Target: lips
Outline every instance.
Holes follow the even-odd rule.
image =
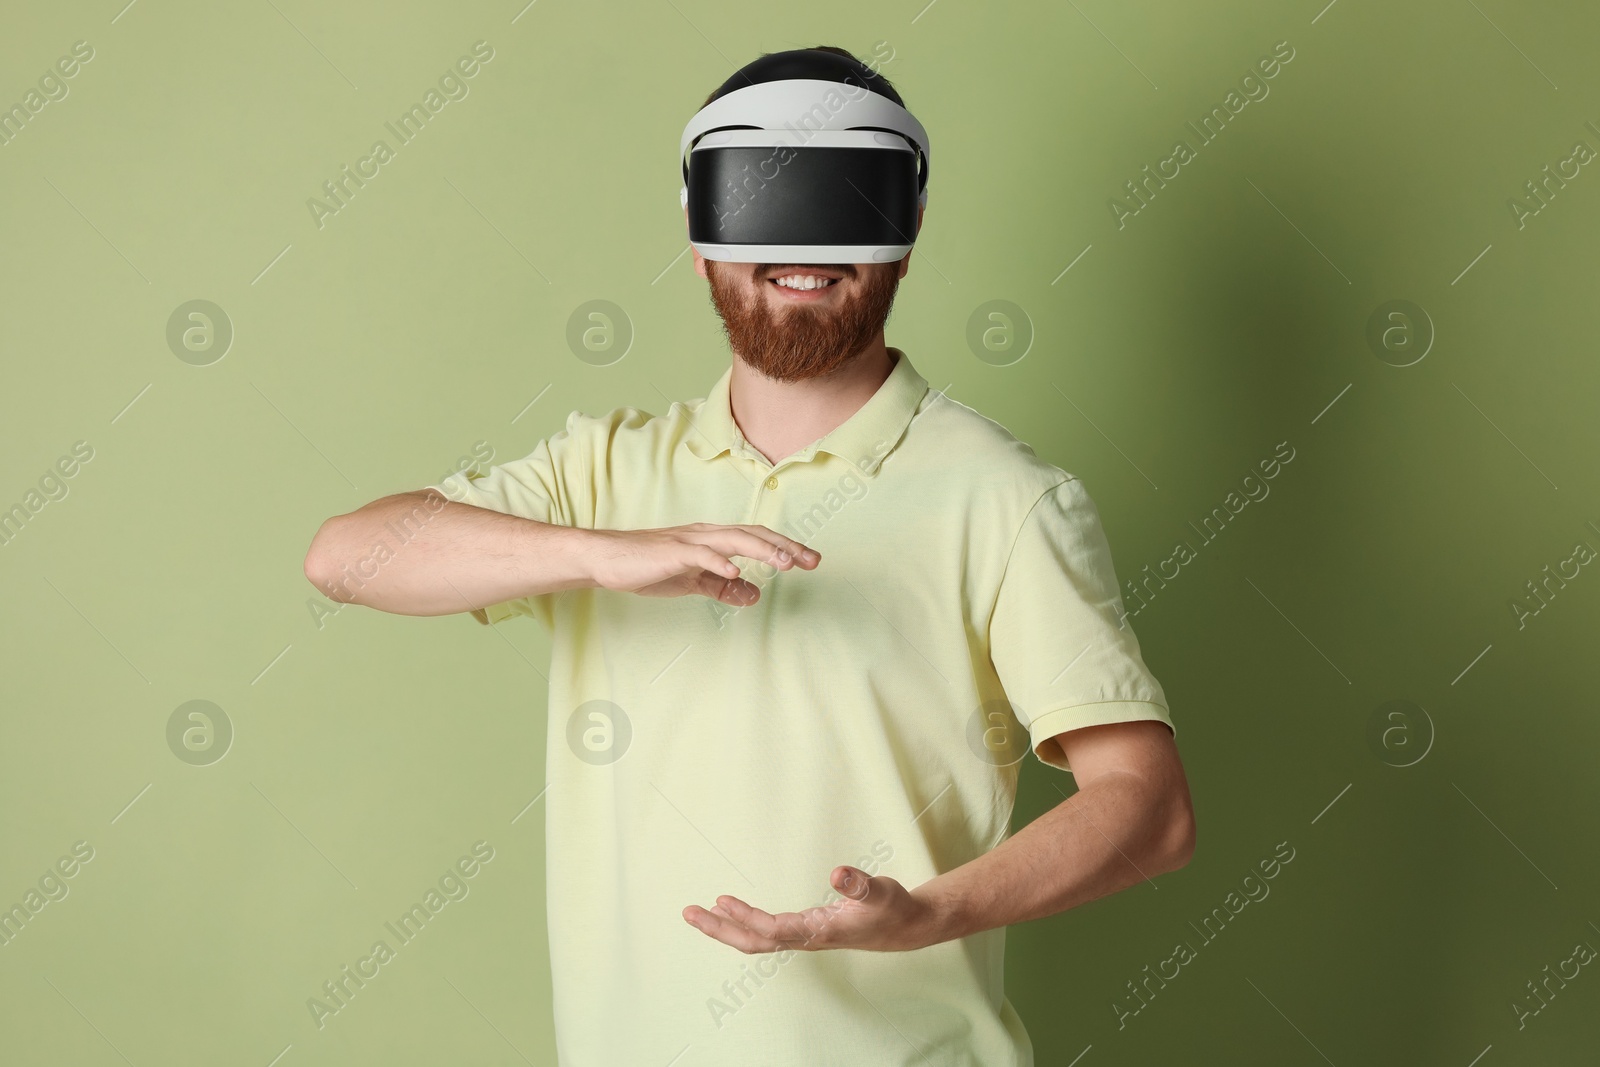
[[[843,284],[837,280],[822,283],[809,288],[795,288],[774,280],[766,283],[774,292],[774,298],[786,303],[830,300],[830,295]]]
[[[774,281],[780,278],[798,276],[812,276],[828,278],[836,281],[843,278],[843,273],[818,267],[793,266],[782,268],[772,271],[766,276],[768,281]]]

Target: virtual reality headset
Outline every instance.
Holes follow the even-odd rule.
[[[918,225],[918,207],[926,204],[930,146],[925,128],[901,105],[859,84],[801,77],[755,83],[718,97],[695,114],[683,131],[680,148],[683,174],[680,202],[687,210],[690,243],[705,259],[741,263],[866,263],[898,261],[913,248]]]

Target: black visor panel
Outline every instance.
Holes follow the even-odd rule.
[[[865,245],[888,246],[912,244],[915,235],[918,194],[917,153],[892,149],[803,146],[727,146],[691,151],[687,204],[691,240],[701,243],[795,245]]]

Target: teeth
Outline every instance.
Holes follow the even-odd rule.
[[[836,280],[818,276],[789,276],[775,280],[776,285],[796,289],[806,290],[823,287],[832,283]]]

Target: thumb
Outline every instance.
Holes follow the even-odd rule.
[[[693,579],[694,591],[710,599],[737,607],[750,606],[759,598],[759,592],[754,585],[742,578],[729,578],[704,569]]]
[[[759,589],[752,583],[742,577],[722,579],[725,583],[722,598],[724,602],[731,603],[737,606],[748,606],[756,602],[760,594]]]
[[[834,888],[848,898],[860,900],[865,898],[870,888],[871,877],[860,869],[846,865],[835,868],[830,881]]]

